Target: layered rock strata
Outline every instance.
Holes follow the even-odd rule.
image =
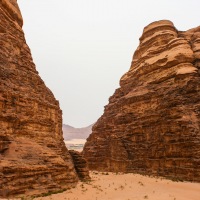
[[[187,31],[178,31],[170,21],[162,20],[153,23],[145,27],[142,35],[140,39],[140,43],[134,54],[131,66],[128,72],[123,75],[120,81],[120,86],[110,98],[109,103],[105,108],[104,113],[94,126],[92,133],[87,140],[83,153],[88,162],[90,169],[97,169],[101,171],[111,171],[134,172],[144,174],[157,175],[167,177],[200,182],[200,27],[195,28]]]
[[[24,34],[22,30],[22,26],[23,22],[16,0],[0,0],[0,197],[7,197],[19,195],[30,195],[43,193],[71,187],[77,185],[78,177],[75,171],[73,162],[69,153],[64,144],[62,134],[62,112],[59,107],[59,103],[54,97],[51,91],[47,88],[37,72],[31,56],[30,50],[25,41]]]
[[[85,160],[80,152],[73,150],[69,150],[69,152],[72,157],[76,171],[80,180],[85,181],[87,181],[91,179],[89,175],[89,171],[86,160]]]

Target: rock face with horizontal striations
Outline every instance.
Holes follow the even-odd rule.
[[[64,144],[62,134],[62,112],[59,107],[59,103],[54,97],[51,91],[45,85],[35,68],[29,48],[26,43],[22,29],[23,20],[17,5],[16,0],[0,0],[0,197],[9,197],[23,194],[28,195],[38,194],[65,189],[76,185],[78,178],[73,162],[69,153]]]
[[[114,95],[110,97],[109,103],[105,108],[104,113],[94,126],[92,133],[87,140],[83,153],[88,162],[90,169],[97,169],[101,171],[111,171],[134,172],[143,174],[158,175],[166,177],[200,182],[200,27],[195,28],[187,31],[178,31],[170,21],[162,20],[153,23],[145,27],[138,47],[134,54],[130,70],[120,79],[120,88],[115,91]]]

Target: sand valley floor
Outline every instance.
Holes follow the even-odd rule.
[[[35,199],[40,200],[142,200],[146,199],[153,200],[200,200],[200,183],[180,182],[173,182],[173,181],[160,178],[153,178],[136,174],[121,174],[111,173],[91,172],[92,182],[79,182],[77,187],[59,194],[55,194],[45,197],[40,197]]]

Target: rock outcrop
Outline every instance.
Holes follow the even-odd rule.
[[[90,169],[97,169],[101,171],[113,171],[134,172],[144,174],[157,175],[167,177],[200,182],[200,27],[195,28],[187,31],[178,31],[170,21],[162,20],[151,24],[145,27],[138,47],[134,54],[130,70],[120,79],[120,88],[115,91],[114,95],[110,97],[109,103],[105,108],[104,113],[94,126],[92,133],[87,140],[83,153],[88,162]]]
[[[80,152],[73,150],[69,150],[69,152],[72,157],[76,171],[80,180],[85,181],[87,181],[91,179],[89,175],[89,171],[86,160],[85,160]]]
[[[26,43],[22,29],[23,22],[16,0],[0,0],[0,197],[9,197],[23,194],[28,195],[38,194],[68,188],[76,185],[78,178],[72,159],[63,141],[62,130],[62,112],[59,107],[59,103],[54,97],[51,91],[45,85],[35,68],[29,48]]]

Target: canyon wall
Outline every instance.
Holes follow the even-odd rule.
[[[22,29],[23,22],[16,0],[0,0],[0,197],[7,197],[25,194],[28,195],[39,194],[52,191],[65,189],[76,185],[78,178],[72,159],[63,141],[62,130],[62,112],[59,107],[59,104],[50,90],[47,88],[37,72],[31,56],[30,50],[26,43]]]
[[[83,152],[84,157],[87,159],[90,169],[96,169],[101,171],[128,172],[162,176],[175,179],[179,179],[200,182],[200,27],[195,28],[187,31],[178,31],[170,21],[164,20],[151,23],[145,28],[140,39],[140,43],[133,56],[133,59],[129,71],[123,75],[120,81],[120,86],[109,99],[109,103],[105,108],[104,113],[93,127],[92,133],[87,140]]]

